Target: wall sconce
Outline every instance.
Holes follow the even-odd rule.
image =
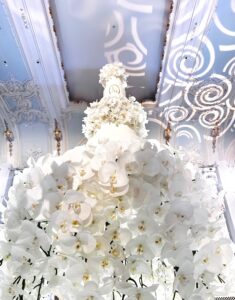
[[[215,153],[216,146],[216,142],[217,138],[218,137],[220,133],[220,129],[218,123],[217,121],[214,128],[212,128],[211,133],[211,137],[213,138],[212,143],[213,154],[214,153]]]
[[[14,137],[13,132],[9,129],[8,124],[4,118],[5,129],[4,134],[4,135],[7,141],[8,143],[9,141],[9,152],[10,156],[12,156],[13,150],[13,145]]]
[[[166,129],[165,128],[163,134],[165,141],[166,145],[170,145],[169,144],[171,137],[171,133],[172,131],[170,121],[168,121]]]
[[[54,139],[55,139],[57,144],[56,145],[57,151],[57,155],[60,155],[61,147],[61,142],[63,137],[62,136],[62,132],[59,128],[57,120],[55,118],[54,122],[55,120],[55,127],[53,132],[54,134]]]

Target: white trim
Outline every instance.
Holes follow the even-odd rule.
[[[68,106],[69,102],[63,70],[61,66],[61,60],[58,48],[55,34],[53,30],[53,22],[49,12],[49,5],[48,0],[39,0],[35,1],[29,0],[4,0],[8,9],[8,12],[18,38],[19,45],[27,63],[35,84],[38,85],[40,92],[40,98],[43,103],[43,106],[47,108],[50,118],[59,118],[63,110]]]
[[[174,35],[174,32],[176,21],[178,14],[180,4],[180,0],[173,0],[173,9],[171,13],[170,14],[169,19],[170,24],[168,29],[166,33],[166,44],[164,47],[163,51],[164,51],[163,55],[164,55],[162,62],[162,69],[159,75],[160,77],[155,96],[156,103],[158,104],[160,99],[160,96],[162,92],[164,80],[165,78],[166,70],[168,62],[172,44],[173,39]]]

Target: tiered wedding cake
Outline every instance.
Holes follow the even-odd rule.
[[[40,158],[37,162],[29,159],[29,166],[15,178],[14,183],[10,190],[8,207],[4,213],[4,224],[1,235],[0,250],[1,271],[0,276],[0,299],[9,300],[42,299],[49,294],[55,295],[61,300],[99,300],[103,299],[144,300],[158,299],[163,300],[181,299],[190,300],[209,300],[219,293],[221,287],[228,289],[232,272],[233,252],[227,239],[223,238],[223,230],[224,223],[220,206],[222,200],[215,187],[199,175],[197,171],[184,157],[182,153],[157,142],[151,144],[146,138],[146,115],[141,106],[133,97],[128,99],[125,94],[127,76],[122,64],[109,64],[101,70],[100,81],[104,88],[104,97],[98,102],[93,103],[86,111],[87,115],[83,130],[88,140],[85,145],[74,148],[60,157],[49,155]]]

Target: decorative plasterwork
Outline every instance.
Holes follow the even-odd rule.
[[[50,14],[48,0],[42,0],[34,1],[28,0],[0,0],[12,27],[12,34],[13,34],[28,70],[30,80],[22,82],[13,79],[7,82],[0,82],[0,118],[6,119],[13,131],[16,138],[14,142],[14,156],[11,161],[16,167],[22,167],[29,155],[36,157],[44,153],[52,152],[54,147],[53,138],[53,129],[55,117],[59,121],[63,112],[69,103],[63,69],[61,65],[60,55],[57,46],[57,42],[53,27],[53,22]],[[32,126],[34,132],[29,131]],[[9,156],[7,161],[11,162]],[[14,78],[14,74],[10,77]]]
[[[23,161],[24,163],[27,162],[28,158],[31,157],[35,160],[36,160],[41,156],[44,154],[42,149],[37,145],[33,144],[28,150],[26,150],[23,156]]]
[[[77,118],[81,120],[83,118],[84,112],[88,105],[88,103],[84,101],[81,101],[77,103],[73,102],[71,102],[68,106],[63,112],[61,116],[61,124],[63,128],[63,141],[62,145],[64,148],[64,150],[67,150],[69,147],[69,131],[73,130],[70,128],[69,124],[72,118],[72,114],[77,114]],[[80,129],[80,134],[82,130],[82,126]],[[78,136],[80,135],[78,131]]]
[[[12,122],[16,123],[25,122],[31,122],[35,121],[48,122],[48,115],[40,100],[39,95],[39,90],[32,80],[27,81],[23,82],[12,80],[13,81],[0,82],[0,95],[6,106],[8,111],[9,116]]]
[[[59,118],[61,113],[68,106],[68,94],[64,77],[59,51],[58,52],[56,37],[53,28],[53,22],[50,14],[48,0],[42,0],[35,1],[27,0],[3,0],[6,6],[7,10],[12,22],[14,31],[17,33],[17,37],[21,51],[24,55],[31,73],[33,81],[38,88],[42,105],[48,112],[49,117],[53,120],[55,118]]]
[[[72,113],[83,113],[88,106],[90,104],[85,101],[81,101],[76,103],[75,102],[71,102],[63,112],[61,116],[62,120],[70,119]]]
[[[168,41],[166,46],[161,77],[156,96],[158,103],[158,113],[156,118],[161,127],[170,121],[175,133],[176,139],[183,137],[196,143],[206,144],[206,140],[210,145],[214,139],[212,135],[213,130],[218,129],[218,138],[228,139],[227,136],[232,135],[235,119],[235,109],[234,94],[235,84],[233,79],[234,71],[234,58],[229,55],[234,49],[234,41],[230,38],[235,35],[229,26],[233,26],[234,23],[227,21],[227,16],[234,16],[235,11],[232,9],[234,0],[226,0],[226,8],[224,7],[225,1],[219,0],[197,1],[198,0],[186,1],[174,0],[174,4],[167,36]]]

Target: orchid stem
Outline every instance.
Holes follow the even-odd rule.
[[[173,299],[171,300],[175,300],[175,299],[177,292],[178,291],[174,291]]]
[[[40,300],[41,298],[41,289],[44,282],[44,278],[42,276],[40,282],[40,283],[33,288],[38,288],[36,287],[40,288],[38,290],[37,300]]]
[[[138,286],[137,282],[132,278],[130,276],[127,280],[127,282],[130,281],[132,281],[135,285],[137,288]]]

